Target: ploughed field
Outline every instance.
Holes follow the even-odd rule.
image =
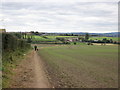
[[[43,45],[39,45],[39,53],[45,65],[46,73],[48,74],[50,82],[56,87],[70,87],[89,88],[114,88],[118,86],[118,47],[116,46],[98,46],[92,45],[94,46],[80,45]]]

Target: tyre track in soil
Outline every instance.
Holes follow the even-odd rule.
[[[33,51],[27,55],[26,56],[25,60],[22,60],[20,64],[15,66],[17,66],[17,68],[12,70],[14,71],[13,72],[17,73],[15,74],[16,75],[12,77],[12,85],[11,83],[10,88],[50,88],[52,87],[49,82],[47,77],[44,71],[42,62],[39,55],[38,56],[37,52]]]

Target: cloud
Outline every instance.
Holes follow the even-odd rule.
[[[57,3],[69,3],[82,2],[119,2],[119,0],[1,0],[4,2],[50,2],[54,3],[52,2]]]
[[[118,15],[118,9],[117,2],[114,1],[116,0],[112,0],[112,2],[106,2],[106,0],[103,1],[105,2],[81,2],[78,0],[70,0],[70,2],[66,1],[67,2],[61,2],[64,0],[56,0],[60,2],[59,3],[54,0],[48,1],[50,0],[45,0],[43,1],[41,0],[41,2],[8,2],[6,1],[2,3],[2,11],[4,11],[0,15],[1,18],[4,19],[5,28],[9,31],[25,31],[38,30],[44,32],[112,32],[117,31]],[[96,0],[92,0],[94,1]]]

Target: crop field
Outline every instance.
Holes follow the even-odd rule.
[[[40,43],[44,42],[50,44],[52,44],[56,42],[59,43],[63,43],[60,41],[55,39],[58,37],[67,38],[72,38],[77,36],[41,36],[33,35],[32,41],[34,42],[32,43]]]
[[[98,46],[92,45],[94,46],[80,45],[38,45],[39,47],[39,53],[45,65],[46,71],[52,84],[56,87],[71,87],[90,88],[116,88],[118,87],[117,82],[118,84],[118,47],[116,46]]]
[[[78,36],[45,36],[47,38],[44,38],[44,36],[39,36],[34,35],[33,41],[37,41],[46,42],[53,42],[57,41],[56,38],[58,37],[67,38],[71,38],[80,37]],[[89,40],[92,39],[93,40],[97,40],[95,39],[100,40],[101,40],[105,38],[108,40],[112,39],[114,41],[119,41],[120,38],[116,37],[90,37]]]
[[[89,40],[92,39],[93,40],[97,40],[95,39],[100,40],[101,40],[105,38],[109,40],[112,39],[114,41],[118,41],[118,39],[120,39],[119,37],[90,37]]]
[[[55,41],[57,37],[69,38],[72,37],[78,37],[76,36],[44,36],[48,38],[44,38],[43,36],[38,36],[34,35],[34,40],[45,41]]]
[[[79,37],[77,36],[45,36],[51,39],[55,39],[57,37],[65,37],[63,38],[70,37]],[[42,36],[38,36],[34,35],[35,38],[42,38]]]
[[[55,38],[45,38],[41,36],[34,36],[33,41],[55,41]]]

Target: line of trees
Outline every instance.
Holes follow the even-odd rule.
[[[15,36],[11,34],[5,33],[3,33],[2,36],[2,50],[4,51],[5,50],[9,51],[13,51],[17,49],[21,49],[30,48],[30,44],[26,43],[27,42],[23,40],[18,38]]]
[[[13,56],[18,55],[19,55],[20,52],[21,54],[30,49],[31,47],[31,45],[24,40],[22,39],[20,39],[14,35],[9,33],[3,33],[2,36],[2,52],[3,60],[2,58],[3,62],[6,61],[4,62],[9,61],[9,63],[12,59],[13,61]]]

